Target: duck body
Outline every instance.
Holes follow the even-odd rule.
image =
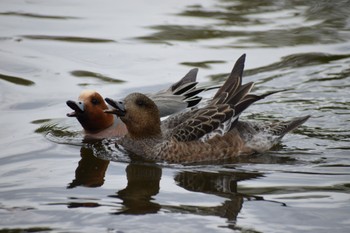
[[[282,131],[277,134],[273,131],[277,126],[286,130],[289,126],[296,127],[308,120],[309,116],[304,117],[296,118],[289,121],[275,123],[273,124],[263,124],[265,129],[261,131],[257,130],[263,125],[259,122],[251,122],[239,121],[235,127],[227,132],[223,135],[218,134],[205,141],[200,140],[188,141],[180,141],[175,138],[167,138],[163,136],[159,137],[152,137],[141,139],[134,139],[127,135],[117,140],[117,143],[123,146],[127,150],[140,157],[147,160],[159,162],[164,162],[174,164],[190,164],[214,162],[230,160],[240,156],[245,156],[259,153],[263,153],[269,150],[278,143],[286,132]]]
[[[158,162],[164,162],[172,164],[192,164],[226,160],[236,156],[254,154],[253,150],[244,146],[245,142],[233,131],[226,133],[224,137],[216,136],[206,142],[196,141],[183,142],[173,139],[164,140],[163,138],[150,138],[136,141],[133,139],[128,138],[128,136],[118,139],[117,143],[123,146],[128,151],[146,160]]]
[[[245,59],[243,54],[237,61],[229,77],[209,102],[203,107],[172,115],[166,119],[160,122],[160,114],[156,104],[148,97],[140,93],[133,93],[127,96],[122,103],[108,98],[105,99],[114,109],[105,112],[116,114],[126,125],[128,132],[124,137],[118,139],[117,144],[121,145],[128,151],[147,160],[161,162],[187,164],[220,161],[267,151],[282,139],[284,135],[304,123],[310,116],[301,117],[282,122],[266,123],[245,122],[239,120],[240,114],[253,103],[276,92],[269,93],[262,95],[255,95],[250,93],[253,83],[242,84],[242,77]]]

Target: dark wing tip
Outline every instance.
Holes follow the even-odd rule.
[[[244,54],[239,57],[235,63],[231,72],[231,73],[228,78],[225,82],[217,92],[214,97],[215,98],[221,94],[219,93],[226,92],[233,93],[241,86],[243,73],[246,55]]]
[[[196,82],[197,75],[198,71],[198,68],[193,68],[180,80],[172,85],[170,89],[172,90],[170,91],[175,91],[177,89],[181,86],[187,83],[192,83]]]

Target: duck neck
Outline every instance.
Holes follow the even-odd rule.
[[[129,133],[128,134],[129,137],[135,140],[140,140],[149,139],[153,139],[151,138],[157,139],[162,138],[162,135],[160,127],[152,127],[148,129],[144,129],[144,131],[143,132],[137,131],[133,131],[132,129],[128,129]]]

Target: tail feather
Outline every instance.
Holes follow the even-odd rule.
[[[184,93],[180,94],[186,97],[187,98],[193,97],[202,92],[208,90],[205,88],[199,87],[201,88],[194,88],[189,90]]]
[[[210,105],[214,106],[218,104],[222,104],[226,102],[224,101],[226,101],[228,97],[228,93],[226,92],[221,92],[223,93],[219,93],[221,94],[219,95],[214,99],[210,101],[209,105]]]
[[[240,102],[235,106],[235,110],[237,115],[241,113],[246,109],[252,104],[255,102],[265,98],[270,95],[284,91],[286,90],[279,90],[277,91],[273,91],[260,95],[250,94],[246,94],[248,95],[244,96],[243,100]]]
[[[192,83],[196,82],[197,72],[198,74],[198,68],[193,68],[195,69],[192,69],[180,80],[172,85],[169,89],[173,92],[181,86],[187,83]]]
[[[199,82],[187,82],[189,83],[184,83],[180,86],[172,91],[174,95],[181,95],[186,92],[195,88],[198,83]]]
[[[280,122],[275,125],[271,127],[270,132],[274,135],[280,137],[278,138],[282,138],[284,135],[300,126],[310,118],[310,115],[306,115],[308,116],[298,117],[294,118],[288,121],[282,122]]]
[[[282,89],[284,90],[280,90],[268,92],[264,94],[260,95],[261,99],[262,99],[273,94],[279,93],[282,92],[289,90],[287,89]]]
[[[253,88],[254,84],[253,82],[250,82],[240,86],[238,90],[233,95],[229,96],[228,100],[226,102],[232,106],[234,106],[247,96],[251,90]]]
[[[188,107],[192,107],[197,105],[202,99],[203,98],[198,96],[194,96],[189,98],[188,98],[185,100],[188,104],[187,108]]]
[[[226,81],[217,92],[214,97],[214,99],[218,96],[223,92],[233,93],[241,86],[245,60],[246,55],[244,53],[236,62],[233,68],[229,77]]]
[[[236,105],[234,109],[235,109],[236,114],[238,115],[240,114],[252,104],[257,101],[261,99],[260,96],[250,94],[249,97],[250,98],[246,98]]]

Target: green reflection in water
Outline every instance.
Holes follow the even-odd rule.
[[[109,77],[106,76],[99,73],[91,72],[92,71],[78,70],[74,70],[76,71],[72,71],[71,74],[76,77],[86,77],[95,78],[101,81],[109,83],[121,83],[125,82],[124,80],[116,79]]]
[[[62,41],[66,42],[85,43],[108,43],[115,42],[114,40],[98,38],[89,38],[83,37],[65,36],[56,36],[38,35],[25,35],[21,38],[36,40],[45,40]]]
[[[220,30],[214,30],[207,27],[190,26],[170,25],[159,25],[157,26],[153,26],[150,28],[159,31],[149,36],[138,37],[137,39],[139,39],[151,42],[158,42],[162,43],[165,41],[173,40],[178,41],[192,41],[202,39],[207,39],[220,38],[231,37],[237,35],[237,32],[233,32]]]
[[[296,68],[326,64],[335,61],[349,58],[350,54],[342,54],[342,55],[322,53],[299,53],[297,54],[293,54],[288,56],[282,57],[281,61],[276,62],[266,66],[260,67],[255,69],[245,70],[244,72],[244,76],[249,76],[262,73],[262,72],[266,72],[280,70],[288,70],[292,68]],[[332,74],[333,78],[330,79],[340,79],[349,77],[350,68],[340,73]],[[225,73],[223,74],[217,74],[209,76],[212,80],[220,80],[220,81],[224,80],[228,77],[229,73]],[[274,79],[279,76],[271,76],[264,82]]]
[[[14,84],[25,86],[31,86],[35,84],[35,82],[33,82],[33,81],[18,77],[12,76],[1,74],[0,75],[0,79]]]
[[[62,16],[45,15],[30,13],[19,12],[15,12],[9,11],[11,12],[4,12],[0,13],[0,15],[11,16],[29,17],[30,18],[48,19],[59,19],[63,20],[72,19],[79,19],[78,17]]]
[[[350,138],[350,134],[348,130],[346,129],[332,129],[317,127],[312,128],[308,128],[304,127],[302,131],[297,131],[296,129],[296,132],[298,132],[309,137],[315,138],[328,140],[331,141],[341,141],[348,142]]]
[[[350,5],[348,1],[299,1],[295,0],[273,1],[232,1],[222,0],[212,6],[204,7],[200,5],[190,6],[182,12],[178,13],[178,16],[198,18],[202,19],[205,18],[209,20],[205,26],[168,24],[151,26],[150,28],[157,31],[149,35],[137,38],[152,43],[166,43],[169,41],[191,41],[203,39],[228,38],[236,38],[237,40],[226,45],[220,44],[220,48],[224,47],[239,48],[251,48],[255,46],[262,47],[276,47],[291,46],[311,44],[328,44],[338,42],[347,42],[350,37],[348,22],[348,15],[350,15]],[[266,18],[269,13],[272,17]]]
[[[29,228],[11,228],[13,229],[8,228],[0,229],[0,233],[22,233],[39,232],[45,232],[52,231],[53,229],[46,227],[33,227]]]
[[[37,120],[31,121],[32,124],[41,124],[51,121],[51,119],[41,119]]]
[[[255,69],[249,70],[248,74],[251,75],[257,74],[263,72],[271,71],[276,70],[282,70],[286,69],[303,67],[307,66],[311,66],[329,63],[333,61],[349,58],[350,54],[338,55],[322,53],[298,53],[300,54],[295,54],[283,57],[281,61],[279,62],[274,63],[270,65],[262,67]]]
[[[57,138],[62,138],[69,137],[73,138],[80,134],[79,133],[74,131],[70,131],[69,128],[69,126],[63,126],[58,122],[54,122],[53,120],[49,119],[39,119],[41,120],[37,120],[30,122],[33,124],[40,124],[40,126],[33,132],[41,134],[46,134],[50,133],[51,136]]]
[[[184,62],[180,63],[180,64],[193,67],[202,68],[208,68],[212,67],[209,65],[214,64],[226,63],[224,62],[226,61],[213,60],[209,60],[209,61],[193,62]]]

